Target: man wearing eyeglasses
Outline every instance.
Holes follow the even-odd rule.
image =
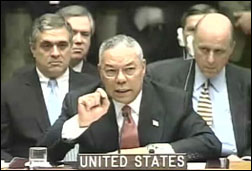
[[[105,41],[101,46],[99,52],[99,66],[100,76],[105,88],[90,86],[77,91],[73,91],[66,96],[63,107],[61,116],[46,136],[42,145],[48,146],[49,161],[54,161],[61,160],[69,149],[76,143],[80,143],[80,153],[105,153],[114,151],[124,149],[138,149],[147,154],[150,146],[157,150],[156,153],[187,153],[189,160],[207,159],[218,157],[220,153],[220,144],[218,140],[210,129],[199,116],[194,113],[189,107],[187,95],[182,91],[153,82],[144,78],[146,69],[146,63],[140,45],[133,38],[123,35],[117,35]]]

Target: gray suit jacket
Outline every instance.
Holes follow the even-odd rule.
[[[160,85],[146,79],[143,88],[143,94],[140,107],[138,127],[140,146],[144,146],[153,143],[170,143],[176,152],[188,154],[189,160],[198,160],[218,157],[220,153],[220,143],[211,130],[200,117],[193,112],[188,103],[189,99],[185,92],[177,89]],[[110,107],[107,113],[97,121],[92,124],[74,143],[80,143],[80,152],[87,153],[102,153],[114,151],[119,148],[119,142],[118,128],[116,120],[115,111],[112,101]],[[90,87],[81,91],[74,91],[67,94],[64,103],[61,116],[47,134],[42,145],[48,146],[49,160],[54,161],[61,160],[65,154],[73,145],[65,142],[61,139],[62,126],[65,121],[77,113],[77,98],[82,95],[94,91],[97,87]],[[159,126],[153,126],[153,120],[159,121]]]
[[[251,155],[251,92],[251,70],[239,67],[232,64],[227,64],[226,69],[226,76],[228,93],[234,130],[235,138],[237,146],[238,152],[238,156]],[[161,61],[148,65],[147,70],[148,76],[152,79],[163,83],[164,84],[180,88],[186,90],[192,98],[194,84],[195,70],[195,60],[185,61],[181,58],[174,59]]]
[[[7,160],[11,160],[12,157],[23,157],[28,158],[29,147],[35,146],[45,133],[50,126],[50,123],[41,87],[37,73],[34,67],[29,67],[21,72],[7,82],[1,85],[1,159]],[[69,81],[69,90],[73,90],[90,84],[99,82],[99,80],[87,74],[79,73],[70,70]]]

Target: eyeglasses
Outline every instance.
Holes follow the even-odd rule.
[[[106,77],[110,78],[114,78],[118,76],[120,69],[121,71],[124,75],[125,76],[131,76],[135,74],[137,70],[137,68],[135,67],[128,67],[126,68],[119,69],[109,68],[104,68],[102,69]]]

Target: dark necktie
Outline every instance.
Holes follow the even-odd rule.
[[[135,148],[140,146],[139,144],[139,140],[137,127],[132,117],[131,112],[131,108],[129,106],[125,105],[122,109],[122,114],[124,118],[123,125],[121,131],[120,148],[123,149]]]
[[[212,126],[213,121],[212,114],[212,104],[211,99],[209,93],[209,81],[206,81],[202,86],[202,90],[199,98],[197,110],[197,113],[206,121],[207,125]]]

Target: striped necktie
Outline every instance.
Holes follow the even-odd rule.
[[[199,99],[197,109],[197,113],[206,121],[207,125],[212,126],[213,121],[212,114],[212,104],[209,92],[209,85],[210,81],[209,80],[207,81],[202,85],[202,89]]]
[[[131,112],[131,108],[127,105],[125,105],[122,109],[122,114],[124,118],[123,125],[121,129],[120,146],[121,149],[126,149],[135,148],[140,146],[139,144],[139,140],[137,127],[132,117]]]

